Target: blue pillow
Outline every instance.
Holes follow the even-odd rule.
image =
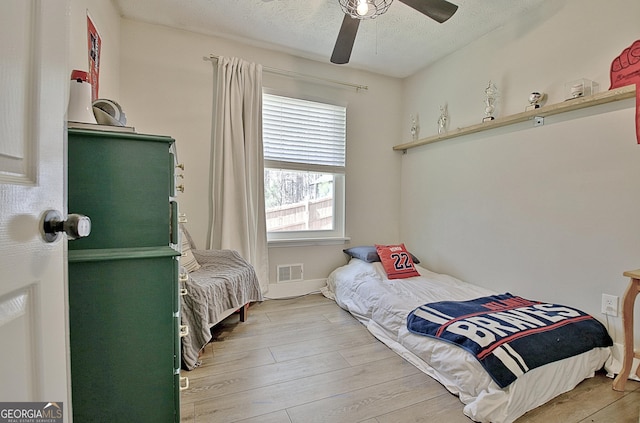
[[[345,249],[342,251],[351,257],[359,259],[369,263],[377,262],[381,261],[376,250],[375,246],[358,246]],[[410,253],[414,264],[420,263],[417,257]]]

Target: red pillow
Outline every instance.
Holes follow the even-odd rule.
[[[398,279],[407,278],[420,275],[415,268],[411,255],[405,248],[404,244],[392,245],[376,245],[374,245],[389,279]]]

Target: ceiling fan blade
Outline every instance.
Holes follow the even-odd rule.
[[[440,23],[442,23],[449,19],[458,10],[458,6],[445,0],[398,0],[401,2],[411,7],[429,17]]]
[[[334,48],[330,61],[336,64],[345,64],[349,62],[350,57],[360,22],[359,19],[352,18],[347,14],[345,14]]]

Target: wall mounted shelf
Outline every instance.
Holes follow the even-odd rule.
[[[634,97],[636,92],[635,84],[616,89],[597,93],[593,95],[570,100],[560,103],[548,105],[540,108],[512,115],[501,117],[491,121],[478,124],[449,131],[445,133],[393,146],[393,150],[402,151],[412,148],[432,143],[465,135],[484,131],[522,122],[532,120],[537,117],[544,117],[613,102]]]

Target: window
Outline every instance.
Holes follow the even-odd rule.
[[[346,108],[341,106],[273,95],[263,94],[263,132],[265,199],[268,241],[344,238],[344,203]]]

